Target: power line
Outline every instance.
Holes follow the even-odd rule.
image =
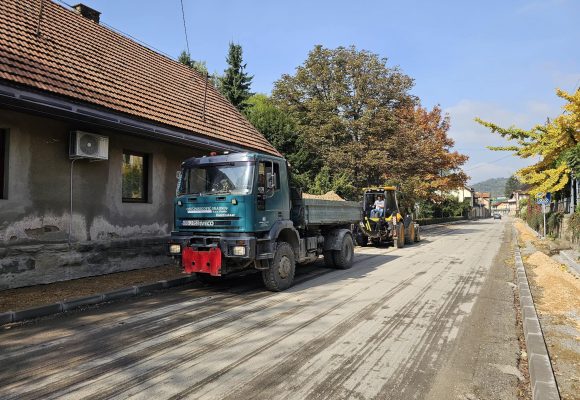
[[[186,24],[185,15],[184,11],[183,0],[180,0],[181,4],[181,8],[183,23],[185,36],[187,51],[188,55],[190,55],[190,49],[188,39],[187,29]]]
[[[505,159],[513,156],[512,154],[508,154],[508,155],[502,157],[488,162],[489,163],[494,163]],[[466,172],[467,172],[487,166],[485,165],[481,165],[463,171]]]

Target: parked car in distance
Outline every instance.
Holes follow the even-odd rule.
[[[493,215],[493,219],[501,219],[501,214],[499,213],[494,213]]]

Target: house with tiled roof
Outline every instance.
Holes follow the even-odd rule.
[[[491,192],[475,192],[474,197],[474,202],[475,218],[487,218],[491,216]]]
[[[249,150],[279,155],[272,145],[199,73],[100,24],[98,12],[80,4],[70,9],[48,0],[2,0],[0,4],[0,289],[156,265],[166,263],[164,241],[172,227],[172,202],[180,163],[186,158],[216,152]]]

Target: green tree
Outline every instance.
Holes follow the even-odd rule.
[[[414,81],[395,67],[386,67],[386,61],[375,54],[365,51],[359,51],[354,47],[332,49],[316,46],[309,54],[307,60],[297,68],[295,75],[284,75],[275,84],[273,95],[275,102],[297,122],[297,130],[309,151],[317,156],[330,170],[332,176],[350,176],[353,186],[359,189],[368,185],[384,183],[385,162],[389,154],[389,140],[396,132],[395,110],[415,103],[416,99],[409,93]],[[312,181],[321,169],[309,171]]]
[[[249,75],[245,72],[246,66],[243,62],[242,47],[238,44],[230,43],[229,46],[228,56],[226,58],[229,67],[224,71],[224,75],[219,78],[219,88],[223,95],[237,108],[241,111],[247,107],[247,101],[252,94],[250,91],[251,82],[254,77]]]
[[[412,198],[427,197],[446,189],[462,185],[468,178],[458,169],[468,158],[450,150],[454,143],[447,135],[449,124],[448,117],[441,114],[441,110],[437,107],[430,111],[421,107],[417,98],[410,94],[413,83],[413,79],[401,72],[398,67],[388,67],[386,59],[367,51],[359,51],[354,46],[332,49],[316,46],[309,54],[305,62],[297,68],[294,75],[284,75],[275,84],[272,97],[276,104],[296,121],[296,129],[309,153],[314,154],[323,166],[328,167],[331,181],[350,179],[349,185],[359,192],[365,187],[390,183],[405,185],[404,189],[410,191]],[[324,171],[319,167],[307,172],[310,182],[315,182],[315,177]],[[313,191],[318,188],[311,184]]]
[[[531,194],[542,192],[557,192],[565,188],[569,180],[569,173],[575,166],[568,163],[573,162],[578,152],[578,145],[580,141],[580,88],[572,95],[560,90],[556,94],[567,101],[563,113],[551,121],[543,125],[537,125],[528,131],[515,127],[503,128],[493,123],[476,118],[477,122],[516,144],[510,146],[488,147],[492,150],[501,151],[513,151],[520,158],[540,157],[541,160],[529,166],[518,170],[516,174],[521,182],[531,185]]]
[[[525,185],[521,183],[515,175],[511,175],[508,179],[505,184],[505,189],[504,191],[505,197],[509,198],[514,191],[519,190],[520,190],[525,187]]]
[[[191,59],[190,54],[183,50],[178,58],[178,62],[185,65],[190,68],[195,70],[199,72],[204,76],[208,76],[208,70],[205,61],[198,61]]]
[[[244,114],[256,129],[261,132],[272,145],[281,153],[285,156],[291,167],[293,178],[297,181],[296,184],[303,188],[308,189],[311,184],[308,172],[310,171],[319,170],[322,165],[313,153],[308,151],[307,147],[303,146],[303,138],[299,136],[296,130],[296,121],[288,114],[282,110],[267,96],[263,94],[255,94],[247,100],[248,107],[244,110]]]

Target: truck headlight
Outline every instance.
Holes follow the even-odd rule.
[[[179,244],[172,244],[169,246],[169,250],[170,254],[181,254],[181,245]]]
[[[233,254],[236,256],[245,256],[246,252],[246,250],[245,246],[234,246],[233,249]]]

